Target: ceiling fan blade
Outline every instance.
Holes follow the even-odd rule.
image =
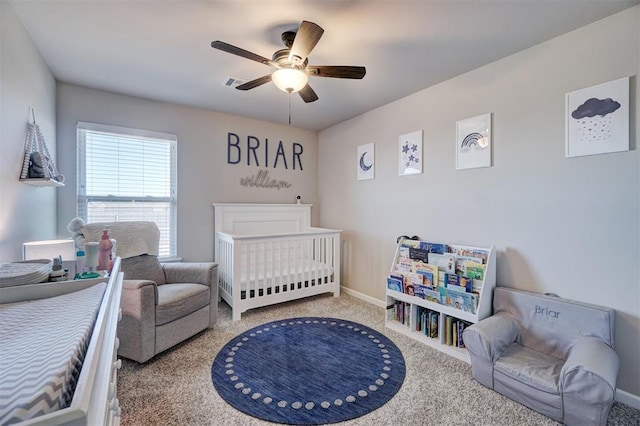
[[[269,82],[271,81],[271,74],[269,74],[254,80],[244,83],[240,85],[236,86],[236,89],[246,91],[254,88]]]
[[[240,48],[224,42],[220,41],[214,41],[211,43],[211,47],[220,50],[245,58],[267,65],[271,66],[276,67],[276,65],[272,60]]]
[[[306,21],[303,20],[297,32],[289,55],[289,59],[293,64],[294,66],[303,63],[311,51],[319,41],[324,31],[320,26],[312,22]]]
[[[305,103],[309,103],[318,100],[318,97],[314,90],[311,88],[309,84],[308,84],[300,90],[298,92],[301,97]]]
[[[319,66],[311,65],[307,67],[307,72],[310,76],[355,79],[362,79],[366,73],[366,68],[361,66]]]

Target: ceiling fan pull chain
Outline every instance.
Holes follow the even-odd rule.
[[[288,97],[289,111],[289,115],[288,124],[291,125],[291,92],[288,92]]]

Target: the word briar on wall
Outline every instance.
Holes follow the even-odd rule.
[[[249,166],[253,164],[258,167],[273,168],[283,167],[288,170],[290,166],[294,170],[303,170],[302,159],[303,147],[301,144],[293,142],[287,149],[282,141],[270,144],[267,137],[262,141],[257,137],[249,135],[241,143],[241,138],[237,134],[229,132],[227,140],[227,164],[236,164],[245,163]]]

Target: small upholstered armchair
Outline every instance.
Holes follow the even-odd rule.
[[[124,273],[124,279],[121,306],[123,317],[118,326],[117,332],[120,343],[118,355],[142,363],[205,329],[213,326],[217,320],[217,263],[200,263],[180,262],[160,264],[158,258],[160,232],[155,222],[129,222],[95,223],[87,224],[81,229],[86,241],[99,241],[103,229],[107,228],[111,238],[116,240],[116,255],[121,258],[121,269]]]
[[[498,286],[494,291],[493,306],[493,315],[465,329],[463,337],[471,359],[473,377],[480,383],[557,421],[569,425],[606,425],[609,411],[615,399],[619,360],[614,348],[614,334],[615,310],[609,308],[548,295],[532,293]]]

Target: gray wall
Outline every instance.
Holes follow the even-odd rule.
[[[56,234],[56,188],[36,188],[18,181],[23,161],[27,122],[31,120],[30,107],[34,109],[37,122],[39,124],[48,148],[55,160],[56,147],[55,98],[55,81],[29,36],[11,6],[6,2],[0,2],[0,206],[0,262],[22,260],[21,248],[22,242],[54,238]]]
[[[76,123],[80,121],[119,126],[176,134],[178,150],[178,256],[188,261],[213,261],[213,202],[253,202],[294,203],[296,195],[301,195],[304,202],[317,205],[317,133],[282,125],[278,125],[205,110],[158,102],[60,83],[57,89],[58,168],[67,178],[67,186],[58,190],[58,230],[61,237],[69,236],[66,228],[69,221],[76,216]],[[246,149],[242,151],[242,162],[233,165],[227,163],[227,135],[231,131],[241,138],[240,146],[244,146],[248,135],[259,137],[261,146],[269,139],[270,168],[263,167],[263,151],[257,151],[260,167],[252,160],[247,166]],[[240,186],[240,179],[256,174],[260,170],[267,170],[272,179],[288,181],[293,186],[285,189],[269,189]],[[273,168],[273,160],[279,140],[283,142],[289,167],[285,170],[280,157],[277,167]],[[303,146],[301,158],[303,170],[299,170],[298,163],[294,171],[290,153],[294,142]],[[314,208],[314,224],[317,224],[317,208]],[[232,161],[236,161],[234,148]]]
[[[640,396],[640,333],[639,224],[638,96],[636,76],[632,78],[632,151],[566,159],[564,155],[564,93],[640,73],[640,5],[372,111],[319,133],[319,180],[322,226],[346,230],[344,252],[344,284],[354,291],[384,301],[385,279],[394,254],[396,237],[402,234],[417,235],[426,240],[484,246],[494,245],[497,251],[497,284],[539,292],[552,292],[568,298],[612,307],[617,310],[616,339],[621,362],[618,388]],[[455,121],[493,112],[493,168],[455,171]],[[424,174],[398,177],[398,135],[424,129]],[[356,181],[356,146],[375,142],[375,180]]]

